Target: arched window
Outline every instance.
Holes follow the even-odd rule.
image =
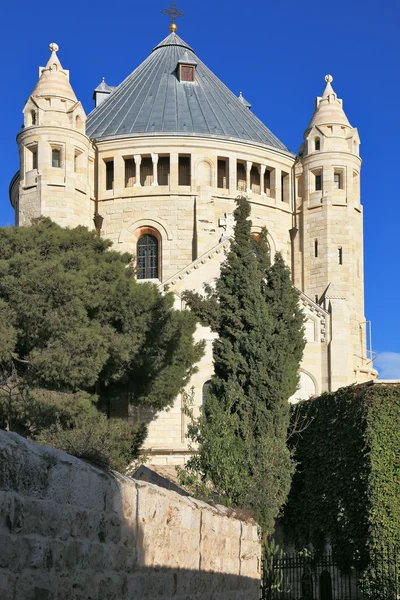
[[[315,150],[318,151],[320,150],[320,138],[318,137],[316,138],[315,139]]]
[[[206,402],[206,398],[207,392],[209,388],[211,381],[210,379],[203,384],[202,391],[202,406],[204,407]]]
[[[137,246],[137,279],[158,279],[159,275],[159,244],[158,240],[154,235],[148,234],[144,234],[138,239]]]

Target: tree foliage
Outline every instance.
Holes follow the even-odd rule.
[[[105,411],[132,404],[157,410],[171,406],[180,389],[188,382],[203,351],[202,343],[194,343],[193,336],[196,325],[195,316],[188,311],[174,311],[172,294],[161,294],[154,284],[137,282],[130,264],[131,256],[111,250],[109,241],[100,239],[83,227],[63,229],[47,219],[41,219],[29,228],[0,228],[0,367],[9,375],[11,366],[18,376],[18,390],[46,390],[74,396],[80,393],[90,394]],[[77,421],[68,428],[76,428]]]
[[[210,288],[206,298],[187,292],[184,299],[195,313],[219,335],[213,344],[214,374],[207,392],[204,410],[197,421],[192,422],[189,435],[199,446],[199,453],[190,460],[185,478],[194,482],[199,475],[205,491],[211,487],[218,500],[229,505],[250,508],[266,532],[272,531],[274,520],[287,496],[293,471],[293,466],[286,442],[289,419],[288,399],[297,388],[297,371],[304,347],[303,316],[298,307],[298,296],[290,281],[290,273],[278,253],[274,265],[270,264],[265,230],[256,242],[251,235],[250,206],[246,198],[237,198],[235,233],[214,292]]]

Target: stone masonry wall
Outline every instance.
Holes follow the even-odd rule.
[[[199,600],[257,600],[260,571],[260,544],[256,525],[239,520],[222,507],[215,508],[199,501],[150,484],[107,474],[63,452],[27,441],[16,434],[0,431],[0,599],[5,600],[134,600],[150,599]]]

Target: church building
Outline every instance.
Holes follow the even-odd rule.
[[[156,45],[146,60],[114,88],[103,80],[93,93],[94,107],[88,116],[73,90],[68,72],[59,61],[57,43],[50,44],[51,55],[23,109],[24,124],[17,137],[21,167],[10,183],[10,197],[17,226],[27,226],[35,217],[47,216],[63,227],[85,226],[112,241],[114,249],[135,255],[138,280],[150,281],[173,292],[177,309],[185,308],[180,295],[186,290],[203,291],[203,285],[215,282],[233,232],[233,214],[236,196],[245,193],[250,203],[254,236],[267,226],[271,256],[279,250],[290,268],[306,318],[305,328],[307,343],[300,371],[300,388],[291,400],[295,401],[375,377],[368,340],[369,331],[364,312],[363,247],[363,214],[360,199],[360,179],[359,134],[347,119],[342,103],[332,86],[332,77],[327,74],[322,95],[317,97],[310,123],[305,123],[304,140],[298,154],[292,152],[256,116],[241,93],[238,98],[203,63],[195,50],[177,35],[173,10],[170,34]],[[182,411],[183,399],[180,395],[171,409],[151,416],[147,446],[152,464],[165,465],[182,464],[190,452],[186,438],[187,418]],[[199,325],[196,335],[207,342],[206,352],[187,389],[194,389],[195,410],[200,410],[205,388],[213,373],[212,356],[213,332]]]

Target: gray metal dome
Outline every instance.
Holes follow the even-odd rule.
[[[87,120],[87,135],[93,139],[140,136],[145,135],[187,135],[253,142],[288,152],[285,146],[198,58],[193,50],[175,33],[171,33],[152,52],[149,57],[112,92],[109,97],[91,112]],[[179,81],[177,74],[177,65],[185,62],[195,65],[196,70],[195,83]]]

